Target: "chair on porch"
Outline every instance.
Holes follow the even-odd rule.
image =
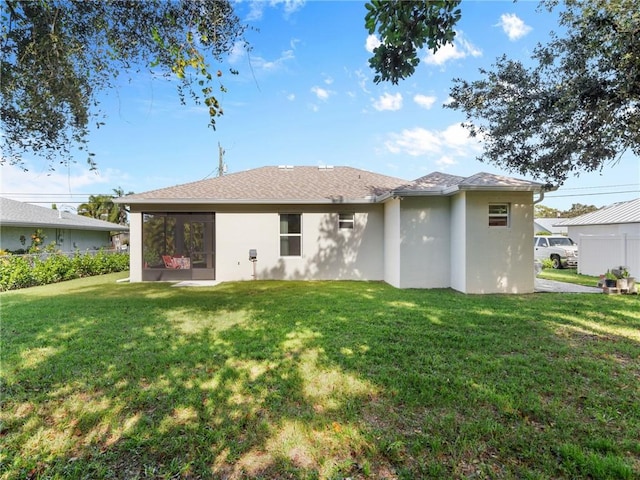
[[[179,265],[175,262],[173,257],[168,255],[162,255],[163,263],[164,261],[165,268],[170,269],[175,269],[179,268]]]

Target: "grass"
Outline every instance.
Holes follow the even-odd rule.
[[[540,278],[576,284],[586,286],[597,287],[599,277],[579,274],[575,268],[571,269],[543,269],[538,276]]]
[[[581,294],[465,295],[448,290],[398,290],[381,283],[351,282],[244,282],[197,288],[174,288],[167,284],[131,284],[114,282],[127,274],[114,274],[2,294],[2,387],[0,479],[161,478],[302,478],[499,478],[638,478],[640,472],[640,303],[638,297]]]

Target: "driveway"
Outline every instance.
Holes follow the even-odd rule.
[[[535,278],[535,292],[544,293],[603,293],[602,288],[584,286],[568,283],[538,278]]]

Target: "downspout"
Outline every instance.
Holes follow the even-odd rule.
[[[543,201],[544,199],[544,195],[545,191],[543,187],[538,194],[540,195],[538,199],[533,201],[533,205],[535,205]]]

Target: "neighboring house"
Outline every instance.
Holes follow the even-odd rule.
[[[579,254],[578,272],[587,275],[597,275],[605,273],[609,269],[620,266],[626,266],[634,277],[640,278],[640,198],[630,201],[617,203],[593,212],[563,221],[560,225],[568,229],[568,235],[578,244]]]
[[[225,281],[256,279],[331,279],[384,281],[398,288],[451,288],[468,293],[526,293],[534,291],[533,256],[533,195],[542,189],[542,184],[482,172],[467,178],[439,173],[408,181],[348,167],[271,166],[119,198],[114,201],[130,205],[130,281],[206,279]]]
[[[54,242],[58,250],[66,252],[93,250],[104,248],[113,248],[112,239],[112,233],[127,231],[129,227],[70,213],[12,200],[5,198],[0,198],[0,249],[9,251],[28,250],[32,243],[32,236],[36,230],[41,230],[44,236],[42,240],[41,249]]]
[[[566,219],[565,218],[561,218],[535,218],[533,226],[534,226],[534,234],[544,234],[563,235],[567,235],[568,231],[567,227],[558,224]]]

